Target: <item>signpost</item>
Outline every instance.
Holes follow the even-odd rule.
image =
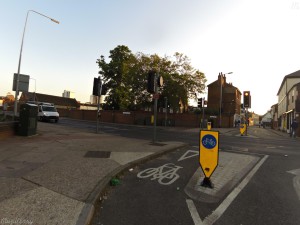
[[[18,74],[16,73],[14,73],[13,86],[13,91],[16,91],[17,88],[16,87],[18,82],[18,91],[24,92],[28,92],[29,86],[29,81],[30,77],[29,75],[19,74],[19,82],[18,79]]]
[[[148,76],[147,91],[152,94],[153,94],[154,106],[154,114],[153,125],[154,129],[153,138],[153,143],[156,143],[156,130],[157,112],[157,107],[159,96],[160,98],[158,91],[159,91],[159,87],[162,87],[163,83],[163,77],[158,75],[158,74],[156,71],[152,70],[148,72]],[[151,124],[152,122],[152,116],[151,118]]]
[[[102,81],[100,76],[97,77],[99,78],[94,78],[93,91],[93,95],[97,96],[97,116],[96,133],[100,132],[99,131],[99,119],[101,114],[100,113],[100,100],[102,89]]]
[[[201,185],[207,187],[213,188],[213,186],[210,180],[210,178],[213,173],[218,165],[219,157],[219,132],[217,131],[207,131],[201,130],[200,133],[199,154],[199,162],[202,170],[205,176],[205,177]]]

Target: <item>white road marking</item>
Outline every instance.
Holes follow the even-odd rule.
[[[287,172],[292,174],[296,176],[293,179],[293,185],[296,192],[298,196],[299,201],[300,199],[300,167],[299,169],[291,170],[292,171],[287,171]]]
[[[236,188],[232,191],[216,209],[208,216],[202,221],[196,209],[195,205],[191,203],[193,201],[191,200],[186,200],[195,225],[211,225],[215,223],[222,215],[230,205],[237,196],[248,183],[262,165],[266,160],[269,156],[265,155],[256,165],[248,174]]]
[[[157,179],[160,184],[165,185],[169,185],[175,182],[180,176],[175,172],[184,167],[177,166],[171,163],[168,163],[156,168],[148,168],[142,171],[137,174],[137,177],[141,178],[145,178],[152,177],[151,180],[153,180]]]
[[[286,172],[293,174],[297,176],[300,176],[300,168],[298,169],[293,170],[289,171]]]
[[[187,199],[186,201],[190,212],[195,225],[203,225],[203,221],[201,219],[198,213],[194,203],[191,199]]]
[[[199,156],[199,151],[191,150],[189,150],[183,154],[178,160],[179,161],[181,161],[192,157]]]

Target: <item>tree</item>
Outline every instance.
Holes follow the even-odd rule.
[[[187,110],[188,102],[188,98],[195,98],[195,93],[202,93],[205,87],[205,83],[206,81],[204,73],[203,73],[198,70],[194,69],[191,65],[189,58],[180,53],[175,53],[172,61],[170,58],[166,57],[162,59],[161,67],[160,67],[163,72],[164,80],[165,83],[163,91],[163,96],[167,97],[171,108],[178,112],[179,107],[183,106],[185,110]]]
[[[194,97],[196,92],[200,93],[204,91],[206,81],[204,73],[197,70],[192,67],[189,58],[179,53],[175,53],[173,59],[166,56],[162,58],[155,54],[151,55],[147,55],[142,53],[133,54],[127,46],[121,45],[110,51],[110,62],[106,64],[104,56],[101,56],[97,61],[100,70],[99,73],[110,90],[106,99],[106,108],[123,109],[127,109],[134,110],[152,106],[152,95],[147,92],[147,75],[149,70],[155,70],[164,78],[164,86],[160,89],[161,99],[158,101],[164,101],[164,97],[167,97],[169,103],[173,109],[178,110],[180,101],[185,106],[187,106],[189,98]]]
[[[130,88],[128,88],[130,83],[130,73],[129,73],[131,66],[135,64],[135,57],[127,46],[119,45],[115,49],[111,50],[109,58],[111,59],[109,63],[106,63],[103,55],[101,55],[97,62],[100,69],[99,73],[107,87],[110,90],[106,99],[106,105],[108,108],[121,109],[127,109],[129,105],[129,96]]]

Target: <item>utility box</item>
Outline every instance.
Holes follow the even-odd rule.
[[[37,122],[38,110],[38,106],[34,104],[30,104],[28,103],[26,104],[22,104],[20,107],[19,125],[18,128],[18,135],[23,136],[31,136],[36,134],[37,130]]]

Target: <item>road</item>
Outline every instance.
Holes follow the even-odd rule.
[[[97,209],[92,225],[107,225],[122,224],[126,225],[151,224],[163,224],[206,225],[210,224],[223,225],[227,224],[250,225],[300,224],[300,155],[299,140],[287,137],[268,129],[252,127],[248,130],[248,135],[241,137],[237,128],[220,133],[220,142],[219,165],[210,180],[215,184],[213,189],[200,186],[204,176],[199,166],[199,133],[198,129],[167,128],[159,127],[157,132],[158,140],[163,141],[174,140],[189,143],[188,147],[165,155],[140,165],[125,173],[120,177],[121,185],[111,188]],[[135,138],[152,139],[153,128],[149,127],[111,124],[100,124],[101,132]],[[62,119],[60,125],[77,127],[91,131],[96,130],[95,123]]]

